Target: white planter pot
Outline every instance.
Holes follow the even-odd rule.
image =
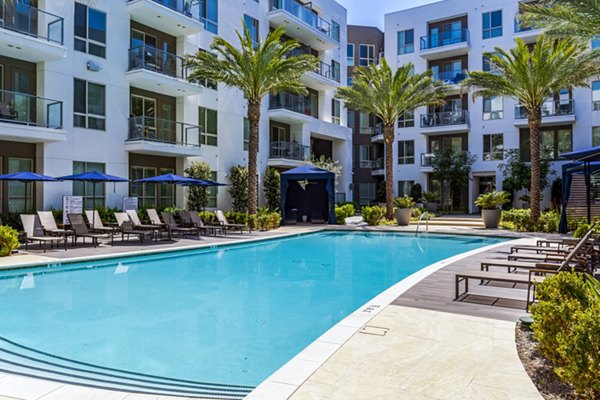
[[[409,225],[412,212],[412,208],[406,208],[402,209],[396,209],[395,213],[395,217],[397,224],[401,226],[405,226]]]

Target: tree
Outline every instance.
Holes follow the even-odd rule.
[[[232,207],[234,212],[248,212],[249,204],[248,187],[249,187],[248,183],[249,177],[248,168],[241,166],[235,166],[230,168],[227,178],[231,184],[228,190],[232,199]]]
[[[379,65],[372,64],[368,67],[355,67],[352,86],[338,89],[336,96],[344,101],[347,108],[371,114],[377,117],[382,121],[384,130],[386,192],[386,218],[391,220],[394,216],[393,210],[394,196],[393,159],[393,145],[395,141],[395,127],[397,119],[405,112],[411,112],[418,107],[444,104],[445,89],[441,82],[434,82],[429,71],[415,75],[413,63],[408,63],[398,68],[395,74],[383,58]]]
[[[521,157],[519,149],[508,149],[505,153],[505,162],[499,165],[499,169],[505,177],[502,184],[502,189],[511,194],[511,199],[515,193],[523,189],[530,189],[532,174],[529,166]],[[541,192],[548,186],[548,176],[555,173],[551,168],[551,162],[547,159],[540,159],[540,173],[538,179]]]
[[[187,204],[189,210],[204,210],[208,204],[208,188],[201,186],[188,186],[188,195]],[[184,170],[186,176],[197,179],[211,179],[211,166],[205,162],[192,162],[189,167]]]
[[[339,160],[334,160],[323,155],[322,154],[319,158],[311,157],[309,164],[321,169],[329,171],[334,173],[335,177],[335,184],[337,185],[342,172],[342,167],[340,164]]]
[[[577,87],[588,87],[591,78],[600,74],[600,53],[596,50],[589,52],[587,46],[572,39],[553,39],[542,34],[531,48],[520,39],[516,39],[516,46],[508,51],[498,47],[486,56],[495,67],[495,72],[472,71],[462,84],[475,88],[473,96],[506,96],[516,98],[526,110],[530,135],[531,173],[534,177],[540,176],[540,129],[542,118],[542,105],[562,89],[571,90]],[[541,188],[539,179],[532,179],[530,188],[532,221],[537,222],[540,216],[540,204]]]
[[[436,152],[432,160],[432,174],[434,178],[440,180],[441,190],[440,189],[441,202],[443,205],[443,187],[445,182],[449,182],[449,190],[450,210],[453,211],[455,195],[461,192],[464,187],[468,184],[471,178],[470,175],[472,170],[472,166],[477,157],[465,151],[455,152],[451,149],[447,149]]]
[[[259,37],[257,45],[245,23],[243,35],[236,31],[239,42],[239,49],[221,37],[215,37],[211,45],[211,50],[215,53],[201,51],[186,58],[186,66],[190,69],[189,80],[209,79],[238,89],[244,94],[248,104],[247,116],[250,128],[248,158],[248,212],[253,215],[257,213],[258,203],[258,180],[257,163],[259,128],[262,100],[268,94],[283,91],[299,94],[306,94],[307,90],[300,80],[305,73],[316,70],[318,59],[311,55],[289,55],[292,51],[301,45],[295,40],[281,41],[286,29],[282,25],[268,34],[263,42]]]
[[[265,197],[267,202],[267,206],[269,210],[274,211],[278,210],[280,206],[281,193],[280,190],[280,174],[278,170],[272,167],[268,167],[265,172],[263,184],[263,189]]]
[[[600,0],[547,0],[539,3],[527,4],[522,4],[522,13],[520,17],[525,25],[543,28],[551,35],[555,36],[575,38],[587,42],[600,34]]]

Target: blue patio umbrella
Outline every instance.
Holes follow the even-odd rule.
[[[199,179],[195,178],[193,182],[184,182],[179,184],[182,186],[191,186],[210,187],[227,186],[227,184],[221,183],[207,179]]]
[[[57,181],[57,179],[49,176],[27,171],[22,171],[22,172],[0,175],[0,180],[9,181],[16,181],[21,182],[25,184],[25,201],[27,201],[28,193],[28,188],[27,183],[36,182],[43,181],[41,182],[50,181]]]
[[[591,148],[560,154],[560,157],[566,159],[581,162],[583,162],[586,187],[587,213],[587,218],[588,224],[591,223],[591,171],[590,166],[591,162],[595,162],[600,161],[600,146],[596,146]]]
[[[171,184],[175,184],[196,183],[197,179],[177,175],[175,174],[169,173],[161,175],[142,179],[139,179],[134,182],[139,183],[150,183]]]

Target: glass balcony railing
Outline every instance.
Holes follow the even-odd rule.
[[[316,69],[315,72],[320,75],[328,79],[330,79],[336,82],[340,83],[340,72],[339,68],[333,68],[332,65],[327,64],[322,61],[319,61]]]
[[[2,12],[2,16],[0,23],[1,28],[17,32],[32,37],[60,44],[64,44],[64,19],[58,16],[39,9],[27,4],[21,0],[15,0],[11,5],[5,1],[0,1],[0,8]]]
[[[377,158],[377,159],[373,161],[372,168],[374,170],[379,170],[384,169],[384,166],[385,162],[384,158]]]
[[[191,18],[199,21],[201,21],[204,25],[205,21],[201,14],[202,8],[202,0],[151,0],[154,2],[162,5],[174,11]],[[136,0],[127,0],[127,2],[138,1]]]
[[[184,59],[178,56],[153,47],[151,46],[144,45],[129,49],[129,71],[144,69],[170,76],[182,79],[187,80],[187,69],[184,64]]]
[[[431,167],[432,165],[433,160],[435,156],[435,154],[433,153],[421,153],[421,166],[424,167]]]
[[[515,18],[514,21],[514,33],[518,33],[525,32],[537,29],[536,27],[524,25],[518,18]]]
[[[303,145],[299,143],[295,142],[280,141],[270,142],[270,158],[289,159],[289,160],[304,161],[310,159],[310,146]]]
[[[468,29],[464,28],[450,31],[444,31],[429,36],[425,36],[421,37],[420,42],[420,46],[421,50],[426,50],[438,48],[445,46],[462,43],[470,44],[470,34]]]
[[[454,111],[446,112],[432,113],[421,115],[421,128],[429,128],[469,124],[469,112],[466,110],[459,111]]]
[[[129,118],[129,129],[127,141],[149,141],[191,147],[200,147],[200,127],[193,125],[175,121],[144,116],[137,116]]]
[[[542,117],[552,117],[559,116],[570,115],[574,114],[574,102],[573,98],[568,100],[553,100],[543,103],[541,110]],[[527,109],[521,105],[517,105],[515,108],[515,119],[528,119],[528,114]]]
[[[0,121],[5,122],[30,126],[59,129],[63,128],[63,102],[61,101],[48,99],[32,95],[4,90],[0,90]]]
[[[434,73],[432,77],[434,81],[440,81],[447,85],[451,85],[458,84],[464,80],[467,76],[467,70],[463,70],[461,71],[446,71],[442,72]]]
[[[338,42],[340,34],[339,28],[332,26],[332,24],[318,16],[313,10],[311,1],[305,4],[295,0],[270,0],[270,11],[279,10],[283,10],[290,14],[312,28]]]
[[[269,110],[283,109],[318,118],[318,113],[316,106],[312,105],[310,99],[302,96],[288,93],[282,93],[275,95],[270,95],[269,102]]]

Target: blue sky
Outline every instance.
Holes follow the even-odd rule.
[[[354,25],[363,25],[376,26],[383,30],[384,14],[434,2],[435,0],[336,0],[348,10],[348,23]]]

